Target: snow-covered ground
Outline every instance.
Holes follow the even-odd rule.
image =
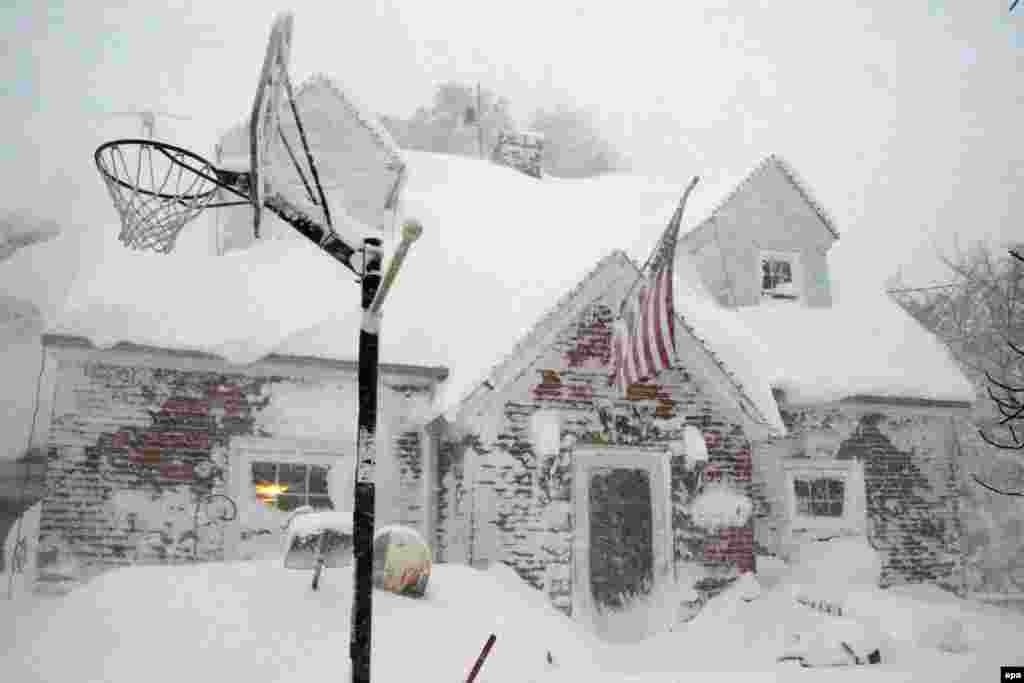
[[[426,597],[420,601],[376,590],[374,597],[374,680],[461,681],[466,676],[490,633],[498,639],[477,680],[482,682],[633,681],[640,683],[701,680],[810,681],[995,681],[1000,666],[1024,664],[1024,616],[960,600],[929,586],[886,590],[855,586],[849,596],[826,595],[847,609],[842,618],[808,606],[806,574],[779,561],[764,560],[758,577],[749,575],[715,599],[692,621],[636,644],[605,644],[559,613],[503,564],[484,571],[458,565],[435,565]],[[347,680],[349,620],[352,578],[350,568],[328,569],[319,592],[311,591],[309,572],[285,570],[278,560],[171,567],[134,567],[108,573],[63,598],[24,598],[2,604],[0,674],[5,681],[193,682]],[[777,661],[783,654],[802,655],[810,662],[849,661],[840,640],[857,652],[880,647],[881,664],[803,668],[797,661]],[[856,556],[856,548],[833,546],[831,555],[844,561]]]

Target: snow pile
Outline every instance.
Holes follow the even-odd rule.
[[[836,588],[843,590],[856,586],[877,587],[881,573],[881,559],[864,536],[847,536],[824,541],[807,541],[797,546],[791,553],[789,579],[794,583],[819,591],[825,588]]]
[[[850,286],[834,293],[831,308],[809,308],[797,302],[765,301],[762,305],[738,308],[736,314],[760,339],[772,360],[769,377],[772,386],[786,391],[788,401],[798,403],[836,400],[857,395],[892,397],[909,397],[938,400],[974,401],[974,390],[941,342],[906,313],[880,289]],[[837,353],[843,349],[856,349],[855,353],[842,354],[842,360],[837,362]]]
[[[19,615],[18,629],[0,657],[0,667],[6,679],[26,682],[99,681],[117,683],[138,681],[141,672],[152,682],[243,680],[249,683],[286,681],[347,680],[352,568],[330,569],[317,592],[310,591],[309,572],[283,569],[280,560],[176,567],[133,567],[109,572],[65,597],[52,613]],[[537,603],[537,592],[509,576],[507,568],[487,573],[456,565],[435,566],[425,599],[410,599],[379,590],[374,593],[373,677],[382,681],[423,680],[451,681],[464,680],[491,632],[498,637],[478,681],[519,683],[540,679],[551,667],[546,656],[550,652],[558,668],[586,677],[598,674],[590,662],[602,647],[551,607]]]
[[[315,292],[332,292],[351,286],[338,265],[311,244],[297,241],[264,241],[243,252],[232,252],[220,257],[192,255],[184,258],[122,249],[108,252],[102,262],[86,261],[65,302],[63,313],[51,331],[86,336],[101,347],[124,341],[161,347],[196,350],[220,355],[238,363],[252,362],[276,350],[294,331],[311,328],[323,321],[338,300],[311,295]]]
[[[715,531],[722,528],[743,526],[749,519],[752,512],[752,502],[748,497],[726,485],[717,484],[706,486],[690,505],[690,512],[693,522],[699,526],[709,531]]]

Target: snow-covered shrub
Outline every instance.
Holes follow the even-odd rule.
[[[695,524],[709,531],[713,531],[727,527],[738,527],[746,524],[752,513],[752,503],[750,499],[737,491],[724,485],[707,486],[690,505],[690,514]]]

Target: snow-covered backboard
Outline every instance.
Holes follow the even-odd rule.
[[[271,192],[277,191],[312,212],[315,219],[327,219],[315,206],[319,200],[314,174],[305,151],[307,145],[326,197],[331,219],[337,232],[359,244],[364,236],[392,236],[398,200],[406,174],[406,165],[395,142],[377,120],[339,83],[324,75],[314,75],[294,90],[294,102],[301,124],[301,132],[287,97],[280,104],[280,132],[268,146],[264,163]],[[225,215],[221,221],[221,253],[246,246],[254,240],[252,210],[245,207],[223,210]],[[217,166],[245,171],[249,164],[249,134],[247,126],[242,123],[225,134],[219,144]],[[265,211],[259,237],[273,239],[302,236],[275,216]]]

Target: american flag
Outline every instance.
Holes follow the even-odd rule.
[[[639,285],[632,288],[623,304],[621,313],[614,323],[612,339],[612,370],[610,380],[625,398],[629,386],[652,379],[675,363],[675,314],[673,298],[673,267],[677,239],[686,200],[697,181],[695,177],[686,190],[651,258],[642,270],[652,273],[649,277],[640,276]]]
[[[628,386],[653,378],[664,369],[671,367],[675,359],[674,330],[674,310],[672,294],[672,262],[670,258],[650,281],[641,285],[635,295],[626,305],[626,312],[614,322],[612,346],[613,366],[612,379],[625,397]]]

